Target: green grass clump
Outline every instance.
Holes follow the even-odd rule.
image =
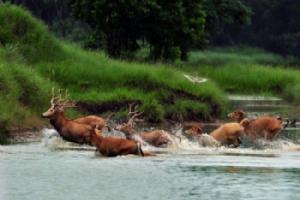
[[[63,54],[62,50],[59,43],[47,30],[46,26],[37,19],[33,17],[28,11],[20,7],[6,3],[0,6],[0,45],[5,47],[10,46],[15,46],[23,57],[30,62],[42,61],[61,58]]]
[[[51,83],[41,77],[37,72],[20,64],[13,63],[9,63],[1,62],[0,67],[0,122],[4,123],[10,126],[11,125],[21,124],[25,120],[40,113],[45,108],[48,103],[49,99],[50,88]]]

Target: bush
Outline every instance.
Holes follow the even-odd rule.
[[[141,108],[141,112],[142,110],[144,114],[145,113],[147,120],[151,122],[160,122],[164,117],[164,109],[160,103],[156,100],[154,99],[149,99],[151,98],[147,99],[143,102],[143,106]]]

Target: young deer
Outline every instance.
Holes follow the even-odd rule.
[[[110,137],[103,137],[101,133],[97,127],[92,130],[90,130],[90,132],[91,144],[96,147],[99,152],[104,156],[111,157],[122,155],[134,154],[135,155],[144,156],[144,154],[141,148],[141,144],[138,142],[131,140],[109,136]]]
[[[171,135],[165,131],[163,130],[157,130],[145,132],[138,132],[133,128],[134,120],[138,120],[136,118],[142,114],[137,111],[136,110],[136,105],[133,111],[132,110],[132,104],[130,104],[129,107],[129,111],[127,115],[129,119],[127,123],[124,123],[116,127],[116,130],[118,130],[124,133],[127,139],[138,141],[137,137],[139,137],[145,142],[153,146],[158,147],[165,147],[170,144],[171,144],[173,140]]]
[[[182,125],[183,135],[187,137],[187,138],[192,140],[196,139],[200,136],[202,135],[203,131],[203,124],[196,122],[191,122],[189,123],[185,123]]]
[[[68,100],[68,95],[66,91],[64,99],[59,91],[59,96],[54,97],[54,90],[52,90],[52,98],[50,102],[51,104],[50,108],[42,114],[42,117],[51,119],[50,120],[51,125],[55,128],[62,138],[68,141],[77,143],[82,144],[90,144],[90,136],[89,132],[93,126],[97,126],[100,128],[106,126],[105,122],[102,118],[95,116],[89,116],[80,118],[73,120],[68,119],[65,115],[64,108],[74,107],[74,103]]]

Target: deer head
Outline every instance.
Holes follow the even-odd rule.
[[[239,110],[232,112],[227,115],[227,117],[235,121],[239,122],[241,121],[246,117],[246,113],[242,110]]]
[[[75,107],[75,103],[69,100],[69,95],[67,90],[66,89],[65,93],[63,97],[62,93],[60,89],[58,90],[58,94],[59,95],[55,96],[55,92],[53,87],[52,92],[52,97],[50,101],[50,107],[47,111],[42,114],[42,117],[47,118],[51,118],[56,115],[55,114],[59,113],[63,113],[64,112],[64,108],[73,107]]]
[[[127,133],[132,132],[134,125],[135,122],[139,121],[143,121],[143,119],[138,119],[136,118],[143,114],[143,112],[138,112],[137,108],[138,106],[139,105],[129,104],[129,107],[127,115],[128,120],[127,122],[117,126],[116,129],[116,130],[121,131],[125,133]]]
[[[202,124],[198,123],[188,123],[183,125],[183,134],[189,138],[195,138],[201,135],[202,135],[203,131],[203,127]]]

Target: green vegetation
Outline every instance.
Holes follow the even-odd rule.
[[[279,66],[283,67],[292,66],[296,66],[300,63],[298,58],[291,56],[286,56],[284,57],[273,53],[267,52],[261,49],[242,46],[240,47],[231,47],[213,48],[201,51],[194,51],[190,53],[189,57],[189,61],[187,62],[189,66],[200,66],[206,65],[218,67],[226,65],[239,64],[260,65]]]
[[[195,119],[208,119],[212,117],[221,115],[227,101],[225,95],[212,81],[202,84],[194,84],[186,79],[182,71],[163,65],[154,65],[112,60],[100,52],[85,51],[74,45],[64,43],[54,38],[41,23],[30,15],[28,11],[13,5],[5,4],[0,6],[0,40],[2,45],[0,52],[0,123],[5,124],[5,128],[38,126],[42,123],[39,117],[42,111],[48,108],[51,88],[54,86],[69,90],[72,99],[95,107],[99,110],[105,112],[111,109],[115,111],[127,109],[128,102],[137,102],[141,104],[140,109],[149,121],[158,121],[164,118],[181,115],[186,118]]]
[[[294,102],[299,102],[300,98],[299,97],[300,87],[298,86],[300,82],[300,71],[288,66],[292,65],[294,67],[295,63],[298,63],[298,59],[294,57],[284,57],[257,49],[249,48],[229,48],[217,49],[219,48],[198,52],[191,53],[191,58],[189,62],[181,63],[179,67],[200,76],[209,78],[217,83],[220,88],[230,93],[261,95],[274,95],[279,96]]]
[[[264,94],[280,96],[291,101],[300,102],[300,71],[292,68],[299,63],[297,58],[280,56],[257,49],[245,48],[219,48],[192,52],[189,61],[170,65],[157,63],[153,64],[116,60],[107,57],[103,52],[87,51],[75,45],[60,41],[51,35],[40,21],[32,17],[28,11],[13,5],[5,4],[0,6],[0,124],[0,141],[4,141],[8,129],[41,126],[44,122],[38,117],[49,105],[51,87],[69,89],[71,98],[79,103],[82,112],[100,114],[111,111],[118,112],[117,116],[124,116],[128,103],[135,102],[140,104],[139,110],[144,112],[144,117],[150,121],[157,122],[167,118],[178,120],[184,119],[205,120],[221,116],[227,108],[227,99],[225,93],[253,94],[257,95]],[[209,81],[200,84],[191,82],[185,77],[185,73],[209,78]],[[146,53],[140,52],[136,55],[143,55]],[[150,53],[150,49],[142,49]],[[79,114],[73,111],[72,115]]]

